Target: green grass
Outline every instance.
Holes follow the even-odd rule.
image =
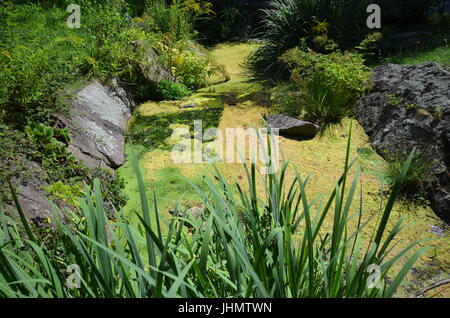
[[[99,184],[96,180],[92,189],[86,189],[85,196],[80,202],[80,215],[73,215],[71,224],[61,223],[55,214],[54,223],[58,240],[54,242],[62,253],[58,257],[28,225],[15,196],[15,201],[22,225],[4,217],[1,221],[0,240],[0,295],[4,297],[271,297],[391,297],[415,262],[427,248],[420,248],[411,255],[397,273],[390,270],[396,262],[413,251],[418,242],[413,243],[404,249],[393,252],[395,237],[404,226],[401,220],[388,232],[386,228],[401,183],[408,170],[412,157],[408,158],[384,208],[380,209],[381,217],[370,239],[365,239],[359,233],[366,223],[362,221],[353,233],[346,226],[350,218],[361,218],[362,210],[350,211],[358,181],[357,173],[347,188],[348,172],[352,165],[349,159],[350,140],[349,136],[344,169],[327,201],[316,209],[315,201],[304,192],[309,178],[302,179],[298,172],[293,182],[286,182],[285,175],[288,164],[284,161],[278,173],[260,176],[254,165],[244,165],[249,192],[244,192],[239,182],[230,184],[218,170],[205,180],[206,190],[195,188],[205,207],[205,212],[200,221],[190,218],[173,218],[168,225],[167,234],[163,234],[157,205],[150,205],[151,193],[147,193],[137,158],[133,156],[132,163],[136,176],[141,207],[141,212],[136,214],[140,224],[131,224],[120,211],[115,213],[115,222],[107,221]],[[65,284],[67,276],[66,268],[70,263],[80,266],[81,279],[79,288],[69,290]],[[321,230],[327,214],[333,214],[333,230],[324,236]],[[371,286],[373,265],[380,266],[379,286]],[[257,197],[256,178],[264,178],[265,195]],[[185,231],[185,221],[193,225],[192,235]],[[178,205],[176,211],[184,211],[185,207]],[[392,281],[388,285],[384,279],[389,276]]]
[[[400,194],[406,198],[426,197],[426,192],[436,183],[436,179],[433,174],[432,170],[434,165],[436,164],[436,160],[430,159],[429,156],[430,150],[425,148],[417,151],[411,162],[410,168],[403,182],[400,186]],[[393,186],[398,177],[401,172],[402,165],[405,156],[400,156],[394,159],[386,165],[385,172],[386,178],[388,186]]]
[[[405,65],[409,65],[418,64],[431,61],[436,62],[440,64],[445,67],[450,66],[450,43],[448,43],[448,37],[443,37],[445,38],[440,39],[440,45],[432,47],[425,47],[412,49],[407,51],[398,53],[383,60],[383,63],[395,63]]]

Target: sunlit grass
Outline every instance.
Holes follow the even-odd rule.
[[[353,165],[350,159],[350,130],[342,173],[323,204],[316,208],[314,199],[304,191],[310,177],[303,178],[297,171],[292,182],[285,178],[288,165],[284,160],[276,173],[263,175],[258,173],[256,165],[243,165],[245,176],[241,182],[230,182],[217,170],[205,179],[205,188],[194,187],[205,209],[199,221],[188,216],[171,218],[167,233],[163,233],[158,205],[151,204],[136,154],[132,151],[132,164],[137,182],[141,209],[135,213],[140,222],[132,223],[120,212],[113,213],[115,222],[107,219],[99,182],[95,180],[92,190],[87,187],[84,198],[80,200],[80,215],[73,214],[72,223],[61,222],[56,207],[53,220],[58,238],[54,243],[62,253],[58,256],[41,241],[40,234],[33,232],[25,218],[12,186],[10,185],[22,226],[10,219],[2,218],[0,236],[0,295],[8,297],[191,297],[327,297],[349,298],[372,297],[392,297],[413,265],[427,248],[417,248],[417,241],[402,249],[394,249],[395,236],[404,228],[403,219],[398,221],[391,230],[386,227],[401,183],[408,170],[412,155],[408,159],[385,204],[380,206],[380,215],[369,239],[361,236],[360,230],[368,224],[361,219],[362,209],[352,211],[352,205],[358,184],[358,172],[352,178],[348,173]],[[75,264],[79,267],[80,281],[78,288],[70,289],[65,284],[68,264]],[[333,218],[332,229],[325,234],[321,229],[328,214]],[[264,180],[264,194],[259,196],[256,188],[259,177]],[[407,260],[398,271],[393,271],[393,265],[406,256]],[[358,227],[350,229],[347,223],[354,218],[358,219]],[[174,214],[185,212],[186,206],[176,205]],[[373,265],[380,270],[373,286]],[[189,235],[185,230],[185,221],[194,228]],[[241,186],[245,182],[250,190],[245,192]],[[176,178],[174,171],[169,171],[170,178]],[[27,233],[27,238],[22,237],[21,232]]]
[[[286,159],[290,161],[291,166],[286,172],[286,179],[292,181],[295,176],[295,166],[303,178],[310,172],[311,176],[305,190],[311,197],[323,197],[332,190],[339,176],[346,155],[340,150],[345,148],[350,124],[353,126],[352,142],[350,146],[350,156],[357,159],[354,167],[361,170],[360,181],[362,188],[358,187],[355,195],[364,197],[363,209],[364,209],[363,219],[366,220],[373,215],[377,218],[380,204],[386,200],[386,195],[379,190],[384,176],[383,169],[386,163],[379,155],[372,150],[369,140],[363,129],[355,119],[344,119],[342,125],[334,127],[323,136],[307,141],[299,141],[282,137],[280,146]],[[435,215],[430,207],[399,201],[394,206],[388,226],[389,228],[404,215],[413,223],[397,236],[398,249],[403,248],[417,238],[424,239],[431,238],[436,239],[426,244],[433,247],[431,251],[424,255],[415,268],[426,269],[433,263],[442,273],[450,269],[450,238],[448,234],[438,239],[430,231],[430,225],[440,225],[441,221]],[[220,58],[219,63],[225,64],[230,63],[230,69],[235,71],[239,76],[232,77],[231,81],[203,89],[205,91],[225,92],[233,91],[239,96],[243,96],[262,91],[262,86],[250,86],[238,68],[238,60],[243,60],[249,49],[247,44],[230,45],[222,44],[212,49],[211,54],[216,58]],[[253,98],[244,102],[239,102],[234,106],[224,105],[224,111],[219,125],[219,129],[242,127],[262,127],[261,115],[267,110]],[[141,158],[141,166],[144,170],[144,177],[146,181],[163,180],[157,177],[167,165],[172,165],[169,151],[155,150],[144,154]],[[177,173],[197,183],[208,171],[206,164],[172,164],[178,169]],[[218,163],[217,168],[228,181],[241,180],[245,177],[245,171],[242,165]],[[178,191],[163,193],[159,199],[161,207],[160,212],[163,218],[168,217],[167,209],[170,205],[164,197],[172,198],[181,195]],[[160,104],[144,104],[142,110],[156,113],[159,109],[179,111],[176,106],[158,108]],[[376,224],[373,220],[360,233],[367,240]],[[324,219],[323,230],[332,229],[333,220],[331,216]],[[129,161],[125,165],[128,169],[128,180],[132,180],[132,171]],[[264,195],[264,188],[262,183],[258,181],[258,195]],[[126,193],[132,192],[135,197],[137,187],[127,188]],[[408,275],[407,280],[416,285],[416,277]],[[409,296],[402,287],[397,296]],[[354,201],[351,207],[355,210],[359,208],[359,201]],[[348,224],[350,228],[356,227],[357,223],[355,219]],[[401,261],[394,266],[394,272],[402,265]],[[129,203],[137,206],[137,199]],[[186,197],[191,197],[191,193],[187,192]],[[194,196],[194,204],[199,203]],[[355,175],[350,170],[350,177]],[[243,189],[248,190],[243,182]],[[123,168],[119,169],[121,175]],[[229,48],[232,52],[228,55]]]
[[[411,50],[400,53],[386,59],[385,62],[398,63],[398,64],[407,65],[420,64],[426,62],[436,62],[446,67],[450,66],[450,43],[447,44],[443,43],[443,45],[435,48],[429,49]]]

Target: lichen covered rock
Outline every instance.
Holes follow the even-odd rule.
[[[123,89],[113,82],[111,86],[107,86],[95,81],[80,90],[76,94],[70,101],[68,115],[58,115],[58,119],[64,126],[69,128],[71,132],[72,142],[68,149],[79,160],[89,167],[105,167],[116,168],[122,165],[125,159],[124,154],[126,124],[131,115],[131,111],[134,106],[133,101],[128,98],[126,93]]]

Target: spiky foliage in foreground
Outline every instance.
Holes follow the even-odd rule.
[[[406,174],[412,157],[408,158],[387,202],[371,242],[363,242],[360,233],[364,226],[361,221],[352,234],[347,226],[358,182],[357,173],[348,190],[346,186],[349,168],[349,143],[347,147],[347,155],[342,176],[327,201],[322,204],[308,198],[304,189],[308,180],[303,180],[298,172],[293,182],[286,181],[287,163],[283,163],[276,174],[263,175],[266,197],[257,197],[257,168],[245,165],[249,190],[244,192],[238,183],[230,184],[217,169],[214,178],[207,178],[208,191],[198,190],[205,207],[203,219],[175,218],[169,223],[167,233],[162,233],[158,210],[155,205],[152,218],[142,175],[134,159],[142,207],[138,225],[129,224],[121,212],[116,212],[116,221],[112,224],[106,217],[99,183],[95,182],[92,190],[87,190],[81,205],[78,226],[64,224],[55,217],[56,239],[52,248],[48,247],[28,225],[18,203],[17,208],[22,221],[22,227],[10,220],[3,219],[0,235],[0,296],[7,297],[217,297],[391,297],[413,264],[426,249],[421,248],[408,258],[399,272],[391,273],[392,265],[408,253],[416,243],[395,254],[391,253],[393,241],[402,227],[400,220],[389,232],[386,226],[401,183]],[[66,268],[71,263],[80,267],[80,288],[68,289],[65,284],[68,274]],[[333,229],[329,235],[321,236],[325,217],[334,213]],[[379,288],[371,283],[374,265],[379,266]],[[190,223],[193,227],[191,235],[186,230],[185,223]],[[387,286],[384,281],[389,272],[392,282]],[[355,215],[360,217],[362,211],[356,211]]]

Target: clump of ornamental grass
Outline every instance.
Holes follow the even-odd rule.
[[[84,198],[80,200],[80,209],[71,221],[62,222],[57,216],[57,208],[53,220],[58,247],[64,253],[57,255],[45,245],[29,225],[13,191],[21,225],[3,216],[0,233],[0,296],[7,297],[295,297],[392,297],[414,263],[427,248],[421,247],[412,253],[398,272],[392,272],[393,265],[411,252],[418,242],[412,244],[403,250],[392,252],[396,236],[403,227],[401,219],[388,231],[387,224],[402,183],[411,163],[412,154],[406,161],[389,197],[370,241],[364,242],[361,232],[366,223],[361,221],[362,210],[353,211],[352,205],[358,185],[358,172],[347,186],[351,164],[349,160],[350,136],[342,175],[325,202],[317,205],[306,193],[308,178],[303,179],[297,171],[294,180],[288,182],[286,178],[288,163],[283,161],[276,173],[260,175],[256,166],[244,164],[248,191],[237,181],[230,183],[216,168],[213,176],[205,177],[206,190],[196,188],[206,210],[199,219],[188,217],[172,217],[164,234],[157,204],[151,207],[142,175],[135,157],[133,162],[139,187],[141,212],[136,212],[140,224],[130,224],[122,211],[115,211],[116,221],[109,221],[106,215],[99,182],[95,181],[92,189],[86,189]],[[333,225],[330,233],[322,237],[325,217],[332,215]],[[258,197],[257,178],[264,178],[265,195]],[[349,228],[349,219],[355,215],[359,220],[357,228]],[[177,205],[173,215],[187,215],[185,209]],[[66,267],[74,263],[78,270],[68,273]],[[73,282],[77,288],[66,284],[69,274]],[[271,155],[271,147],[266,147],[267,155]],[[388,285],[384,279],[389,275],[391,281]],[[191,229],[186,231],[187,222]]]
[[[289,73],[285,63],[278,59],[288,50],[297,46],[300,39],[306,39],[309,46],[318,39],[317,35],[324,40],[333,40],[343,48],[349,48],[360,42],[367,32],[366,20],[367,18],[366,9],[370,1],[364,0],[274,0],[271,4],[270,8],[261,10],[262,16],[260,25],[255,31],[255,36],[261,40],[262,44],[252,53],[247,62],[249,68],[256,74],[268,75],[272,78],[279,79],[284,77]]]
[[[414,156],[411,161],[410,167],[401,184],[400,185],[400,194],[403,198],[410,199],[421,198],[426,197],[427,193],[437,181],[433,173],[433,169],[438,161],[430,157],[431,149],[423,149],[418,149],[414,151]],[[385,178],[389,187],[393,187],[401,172],[402,164],[406,155],[400,154],[389,161],[385,168]]]

